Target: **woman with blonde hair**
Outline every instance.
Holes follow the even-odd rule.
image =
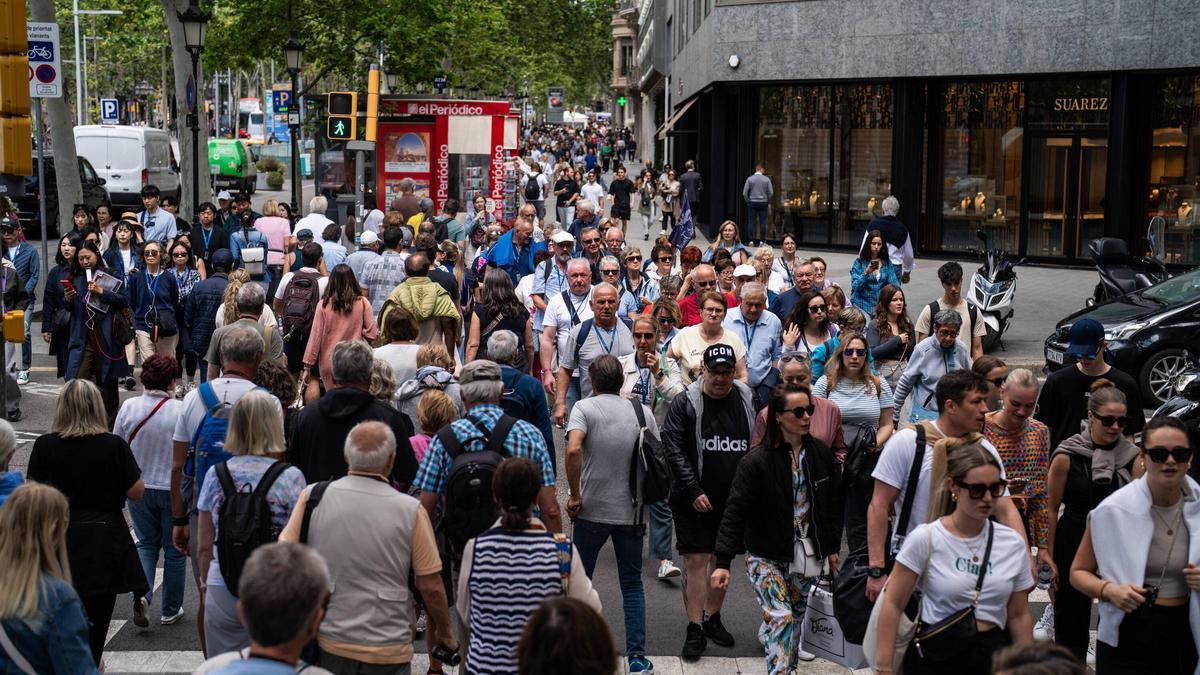
[[[1032,624],[1027,595],[1034,585],[1028,562],[1027,544],[1021,534],[1001,523],[988,520],[1006,488],[998,458],[981,442],[983,437],[974,432],[965,437],[942,439],[935,447],[935,459],[945,457],[945,478],[937,488],[930,510],[931,521],[915,528],[904,540],[880,603],[875,658],[878,672],[897,670],[915,674],[990,673],[993,653],[1011,644],[1032,643]],[[918,584],[922,594],[914,644],[906,650],[902,665],[894,660],[899,619]]]
[[[228,274],[229,282],[224,291],[222,304],[218,309],[214,326],[214,330],[223,326],[237,321],[239,317],[236,300],[238,292],[244,284],[250,281],[250,276],[245,270],[237,269]],[[257,322],[264,327],[278,327],[278,320],[268,303],[263,305],[263,310]]]
[[[197,552],[200,575],[200,589],[204,596],[204,631],[207,654],[218,654],[241,649],[249,645],[249,637],[239,619],[236,608],[237,598],[227,585],[235,585],[241,570],[221,570],[218,546],[221,534],[218,528],[219,515],[225,500],[237,492],[257,492],[261,482],[271,513],[272,535],[276,539],[287,522],[305,483],[304,475],[299,469],[277,460],[285,451],[283,431],[276,401],[271,394],[260,391],[250,391],[237,400],[230,413],[224,449],[232,455],[228,461],[210,467],[202,482],[197,505],[199,511]]]
[[[714,262],[715,255],[718,250],[724,250],[729,252],[735,265],[746,263],[750,257],[750,252],[740,240],[740,232],[736,223],[731,220],[725,220],[718,229],[718,235],[713,241],[703,255],[702,262],[709,264]]]
[[[409,439],[418,462],[422,459],[434,434],[457,418],[458,414],[454,400],[442,390],[431,390],[421,397],[416,409],[416,433]]]
[[[374,398],[389,404],[396,390],[396,382],[392,366],[386,361],[376,357],[373,362],[369,386],[369,393]]]
[[[88,643],[88,622],[78,595],[72,587],[65,536],[69,520],[69,510],[66,497],[49,485],[30,483],[15,490],[0,513],[0,631],[12,645],[16,653],[0,648],[0,672],[51,673],[69,675],[98,673]]]
[[[413,378],[399,384],[394,399],[396,409],[407,415],[416,429],[417,417],[417,407],[422,397],[427,391],[438,390],[445,392],[454,402],[457,413],[461,414],[463,409],[458,381],[452,373],[455,366],[453,358],[442,343],[437,342],[422,345],[416,354],[417,371]]]
[[[41,436],[34,442],[27,471],[27,479],[57,487],[69,499],[71,524],[65,533],[72,581],[90,621],[89,640],[94,663],[99,665],[117,596],[128,592],[141,598],[149,589],[135,545],[123,515],[126,499],[141,499],[145,490],[139,467],[127,441],[109,432],[106,413],[99,389],[88,379],[73,379],[64,386],[59,396],[50,433]]]

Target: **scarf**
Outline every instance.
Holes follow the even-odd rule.
[[[1133,477],[1128,469],[1140,450],[1122,434],[1113,446],[1100,446],[1095,444],[1090,435],[1087,423],[1084,422],[1080,433],[1066,439],[1053,451],[1051,458],[1061,453],[1078,456],[1089,460],[1091,464],[1091,477],[1094,482],[1105,484],[1112,482],[1114,476],[1119,479],[1119,486],[1132,482]]]

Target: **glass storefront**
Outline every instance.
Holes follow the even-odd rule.
[[[857,246],[870,219],[881,214],[880,203],[891,191],[892,124],[893,94],[891,84],[859,85],[807,85],[759,88],[759,116],[754,155],[754,163],[762,163],[775,186],[767,238],[777,240],[786,232],[793,232],[803,244]]]
[[[1162,232],[1162,251],[1168,264],[1200,264],[1200,214],[1196,213],[1200,198],[1200,76],[1163,77],[1156,87],[1152,117],[1152,130],[1149,172],[1146,227],[1154,226]]]
[[[974,233],[981,228],[988,232],[992,245],[1011,251],[1018,250],[1021,207],[1021,173],[1024,137],[1023,121],[1025,92],[1022,82],[979,82],[975,83],[950,83],[945,86],[945,101],[941,109],[941,246],[943,250],[963,250],[980,245]]]

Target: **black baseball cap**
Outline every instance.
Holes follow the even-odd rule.
[[[703,364],[705,368],[711,368],[720,365],[725,365],[736,366],[737,359],[732,347],[726,344],[720,343],[707,347],[703,354]]]

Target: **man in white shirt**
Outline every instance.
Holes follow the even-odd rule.
[[[872,473],[875,483],[872,499],[867,511],[867,532],[869,565],[866,595],[873,602],[887,580],[888,567],[905,538],[913,529],[929,520],[929,510],[933,485],[945,479],[945,475],[933,476],[933,468],[937,442],[943,438],[962,437],[979,433],[988,412],[986,398],[988,383],[983,377],[968,370],[957,370],[944,375],[938,383],[936,395],[940,411],[938,419],[922,423],[925,432],[926,442],[907,524],[900,524],[908,491],[907,487],[917,447],[917,431],[913,428],[902,429],[892,436],[881,451],[877,466]],[[1020,515],[1007,491],[996,503],[994,512],[998,521],[1014,529],[1027,539]],[[885,546],[885,535],[888,530],[889,516],[894,514],[897,519],[890,546]],[[993,444],[978,436],[978,443],[994,455],[1002,467],[1002,461]],[[1002,468],[1001,479],[1006,478]]]
[[[594,170],[588,172],[585,184],[581,187],[580,192],[582,198],[590,201],[596,205],[596,214],[603,214],[607,194],[603,186],[597,182],[597,172]]]
[[[978,309],[970,305],[960,293],[963,279],[963,269],[959,263],[951,261],[942,265],[938,271],[938,276],[944,291],[943,296],[936,301],[939,309],[953,309],[964,319],[958,339],[967,347],[972,361],[983,355],[982,339],[986,332],[986,325]],[[918,344],[931,334],[931,321],[936,311],[932,311],[934,303],[923,308],[915,324]]]
[[[155,185],[149,184],[143,187],[141,191],[141,197],[145,210],[138,214],[138,222],[143,230],[143,242],[158,241],[165,246],[178,235],[175,216],[160,208],[159,209],[160,191]]]
[[[539,354],[543,369],[543,386],[548,394],[555,395],[557,387],[558,355],[566,350],[572,328],[593,317],[593,310],[591,306],[592,276],[591,267],[585,259],[574,258],[567,265],[568,289],[548,299],[543,322]],[[566,397],[568,409],[580,398],[579,374],[577,370],[571,376]]]

